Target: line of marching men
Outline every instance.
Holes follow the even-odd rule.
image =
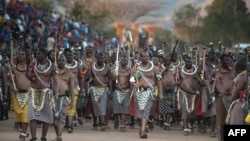
[[[40,48],[34,51],[28,51],[22,48],[17,49],[17,59],[11,64],[9,68],[12,93],[12,108],[15,113],[15,118],[16,122],[20,128],[20,140],[25,140],[29,135],[27,130],[29,125],[31,134],[31,141],[37,141],[36,131],[37,125],[42,123],[43,130],[42,134],[41,141],[46,141],[47,132],[50,125],[55,125],[56,140],[61,141],[63,132],[65,128],[69,133],[73,132],[73,122],[77,120],[79,124],[83,124],[83,117],[92,115],[94,129],[104,131],[108,128],[110,116],[112,115],[115,121],[113,127],[125,132],[128,119],[132,128],[137,121],[140,128],[138,133],[140,138],[148,138],[148,129],[153,129],[155,124],[158,124],[166,130],[170,130],[172,125],[178,123],[181,118],[182,122],[182,128],[185,135],[189,135],[197,123],[201,133],[206,133],[206,128],[209,124],[211,137],[216,137],[216,133],[219,140],[223,141],[223,124],[246,124],[245,118],[247,115],[248,106],[247,101],[248,96],[245,92],[248,83],[247,76],[247,59],[240,53],[236,61],[233,61],[231,56],[227,54],[222,54],[218,59],[215,51],[211,49],[206,49],[199,59],[194,59],[187,55],[178,55],[176,52],[160,57],[156,54],[150,54],[147,49],[134,54],[131,59],[126,53],[113,54],[110,58],[108,53],[102,52],[94,52],[93,47],[86,47],[86,53],[83,57],[80,50],[65,49],[64,51],[50,50]]]

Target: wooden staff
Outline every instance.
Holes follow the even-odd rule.
[[[13,60],[12,62],[13,58],[13,41],[11,37],[10,42],[10,61],[7,57],[7,60],[8,62],[10,75],[13,87],[15,90],[17,89],[16,86],[14,79],[14,77],[12,71],[12,66]]]
[[[165,42],[163,40],[161,44],[162,44],[162,48],[163,54],[164,55],[166,54],[164,53],[165,51],[164,52],[165,47]]]
[[[202,70],[201,79],[204,80],[205,74],[205,60],[206,52],[206,48],[203,48],[203,59],[202,57],[203,65],[202,63],[203,67]]]
[[[184,49],[186,54],[188,54],[187,47],[187,45],[184,45]]]
[[[179,55],[178,58],[179,63],[180,61],[180,65],[178,66],[177,67],[175,75],[175,82],[178,83],[179,83],[179,76],[178,67],[181,66],[182,64],[182,55]],[[176,91],[177,93],[177,90]]]
[[[170,63],[167,65],[169,66],[173,60],[173,59],[175,52],[177,46],[179,41],[177,39],[174,47],[175,48],[173,48],[170,60]]]
[[[223,54],[225,54],[226,49],[227,48],[223,47]]]
[[[57,67],[57,41],[58,31],[56,29],[55,33],[55,37],[56,35],[55,40],[55,45],[54,49],[55,47],[54,51],[55,49],[55,54],[54,58],[55,58],[54,62]]]
[[[116,57],[116,64],[115,73],[116,77],[118,77],[119,63],[119,53],[120,45],[118,45]],[[116,79],[116,83],[118,83],[118,79]]]
[[[128,32],[128,36],[127,34],[128,38],[127,36],[129,44],[127,53],[128,55],[128,67],[131,68],[131,66],[130,61],[131,63],[130,59],[131,49],[133,45],[133,39],[132,32],[130,31],[126,31]]]
[[[193,49],[195,52],[195,57],[194,55],[195,61],[195,65],[198,66],[198,51],[197,47],[194,47]],[[192,53],[191,52],[191,54],[192,54]]]
[[[219,52],[221,55],[222,44],[223,43],[219,42]]]

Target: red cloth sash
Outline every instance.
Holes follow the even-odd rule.
[[[134,102],[134,96],[132,96],[130,103],[130,116],[135,116]]]
[[[200,116],[202,116],[202,95],[200,95],[197,99],[197,101],[195,105],[195,115]]]

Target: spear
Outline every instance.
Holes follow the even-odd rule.
[[[178,42],[178,40],[176,40],[176,42],[171,54],[171,57],[170,60],[171,58],[170,63],[169,66],[173,60],[174,55]]]
[[[116,78],[118,76],[119,62],[119,53],[120,45],[118,45],[116,57],[116,65],[115,72]],[[116,79],[116,83],[118,83],[118,79]]]
[[[10,75],[13,86],[13,87],[16,91],[16,85],[14,79],[14,77],[12,71],[12,64],[13,60],[12,62],[13,56],[13,40],[11,37],[10,44],[10,54],[11,52],[10,56],[10,60],[8,60]]]
[[[27,56],[32,54],[31,53],[30,50],[28,53],[27,48],[28,46],[26,44],[26,34],[22,35],[24,36],[23,39],[23,43],[26,56],[26,68],[28,72],[29,65],[29,61],[28,63],[29,57],[31,59],[31,56]],[[29,60],[31,61],[33,60]]]
[[[54,62],[57,67],[57,42],[58,30],[56,30],[55,33],[55,45],[54,49],[55,47],[54,51],[55,49],[55,54],[54,59],[55,57]]]
[[[221,41],[217,42],[219,43],[219,53],[221,53],[222,46],[222,42]]]
[[[131,63],[130,59],[131,49],[133,45],[133,39],[131,31],[127,31],[128,33],[129,46],[128,47],[128,67],[131,68],[131,66],[130,61]]]
[[[163,55],[165,55],[165,47],[166,41],[162,41],[162,47]]]

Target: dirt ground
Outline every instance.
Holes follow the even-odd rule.
[[[68,133],[66,130],[63,134],[63,141],[135,141],[144,140],[139,138],[138,132],[139,128],[137,124],[135,125],[135,129],[130,129],[128,125],[125,133],[113,128],[114,121],[113,123],[112,119],[109,124],[110,128],[105,131],[95,130],[92,129],[92,121],[85,121],[84,119],[84,124],[81,126],[74,127],[74,129],[73,133]],[[211,138],[209,134],[209,133],[204,134],[198,133],[197,128],[194,128],[194,132],[187,136],[184,136],[180,125],[177,125],[173,126],[171,130],[165,130],[156,125],[154,129],[155,130],[149,131],[147,140],[154,141],[218,141],[218,139],[216,138]],[[10,118],[6,121],[0,121],[0,141],[19,141],[18,136],[19,138],[19,134],[18,132],[14,127],[14,122],[13,113],[10,113]],[[53,126],[51,126],[48,131],[47,140],[50,141],[54,140],[56,136],[54,130]],[[37,128],[37,138],[41,138],[41,128]],[[27,138],[26,141],[29,141],[29,138]]]

